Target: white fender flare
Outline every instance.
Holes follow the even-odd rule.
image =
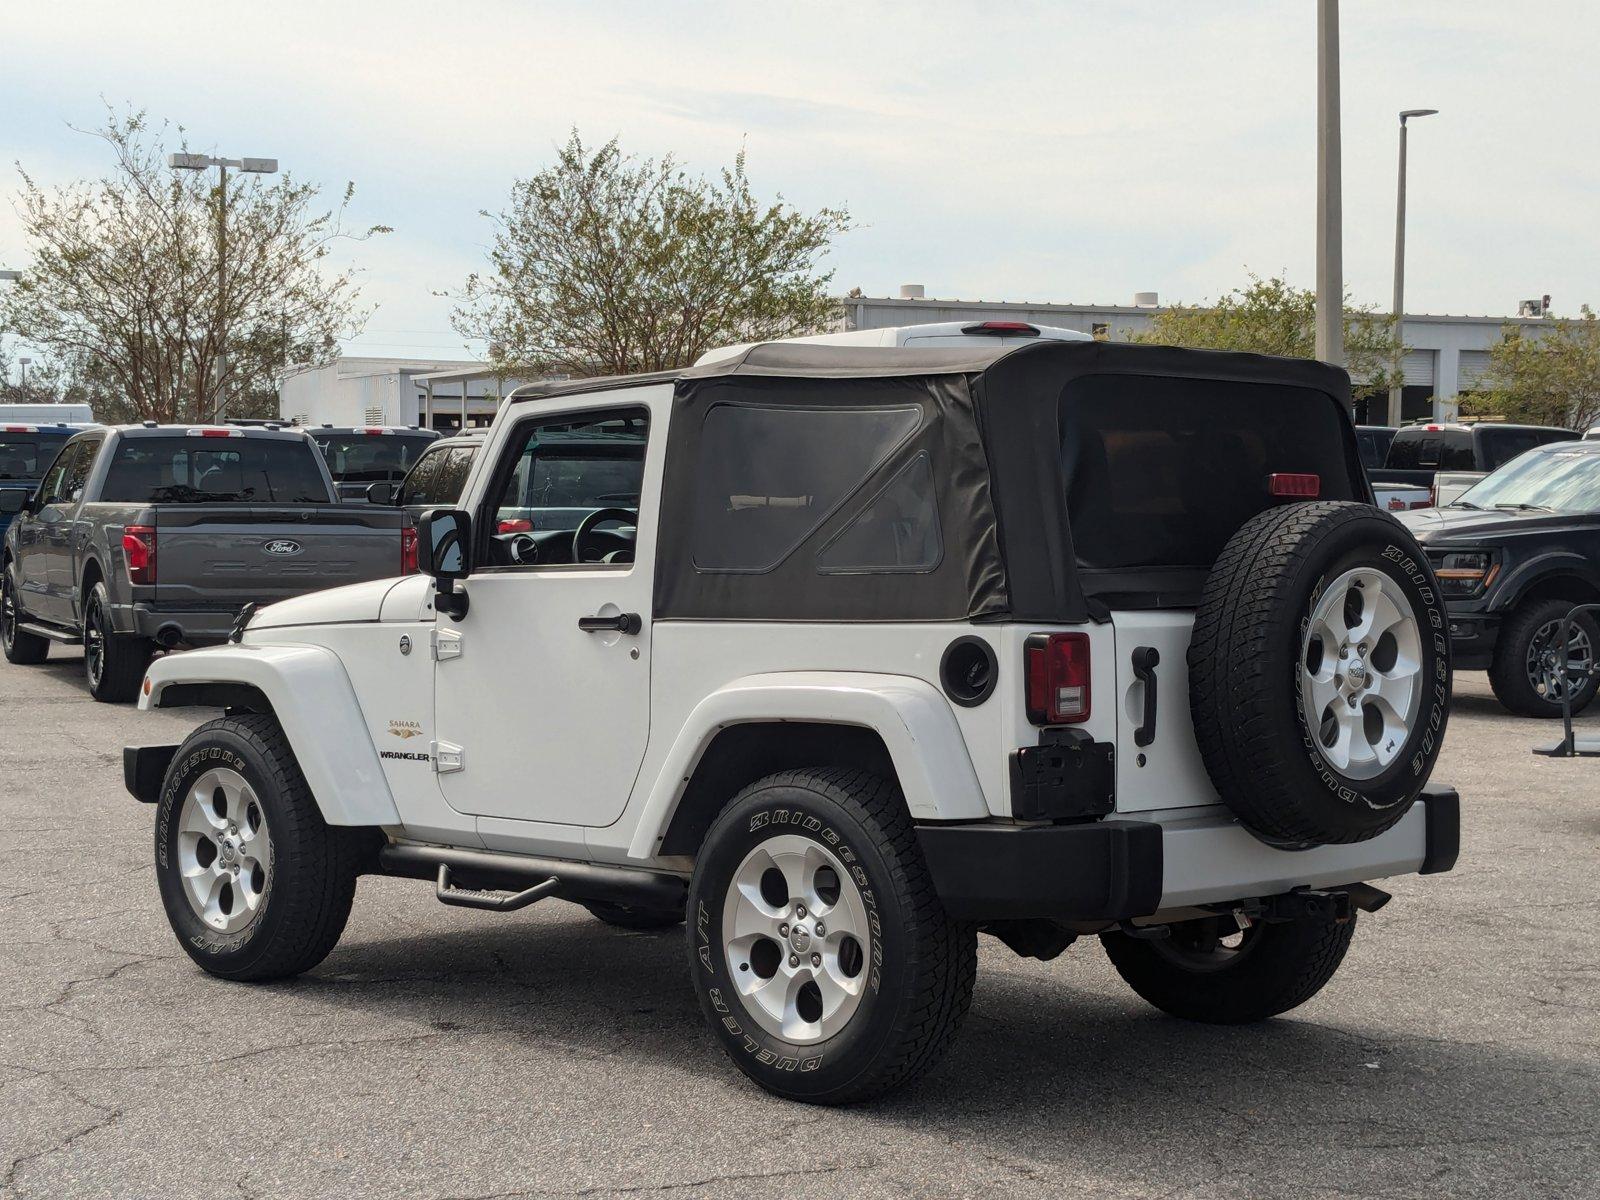
[[[332,826],[399,825],[399,815],[353,688],[341,660],[325,647],[298,644],[254,645],[232,644],[163,656],[149,667],[138,703],[141,710],[163,707],[163,693],[177,684],[238,684],[257,689],[265,696],[285,734],[325,820]]]
[[[933,685],[913,677],[865,672],[788,672],[743,676],[709,695],[694,708],[654,778],[629,847],[630,859],[654,858],[691,776],[708,746],[723,728],[742,723],[788,721],[850,725],[871,729],[881,737],[891,757],[911,815],[918,820],[982,820],[990,816],[960,728],[947,699]]]

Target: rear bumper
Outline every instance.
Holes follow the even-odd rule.
[[[154,603],[136,602],[117,606],[113,616],[114,625],[119,632],[134,634],[142,638],[155,639],[165,630],[177,630],[177,641],[191,646],[227,642],[240,606],[197,609],[166,607]]]
[[[1015,826],[979,824],[918,826],[918,839],[946,911],[960,920],[993,920],[1041,917],[1077,921],[1116,921],[1184,907],[1279,895],[1300,887],[1325,888],[1405,874],[1449,871],[1459,850],[1459,797],[1453,789],[1430,786],[1403,819],[1379,837],[1358,843],[1287,852],[1262,844],[1222,810],[1208,809],[1194,815],[1172,812],[1073,825]]]

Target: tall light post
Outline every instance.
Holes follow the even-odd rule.
[[[1318,139],[1315,351],[1317,359],[1342,366],[1345,360],[1343,340],[1342,211],[1338,0],[1318,0]]]
[[[1401,375],[1403,352],[1404,279],[1408,120],[1437,114],[1437,109],[1411,109],[1399,112],[1399,150],[1393,303],[1395,327],[1395,349],[1393,365],[1393,378],[1389,392],[1388,407],[1388,425],[1399,426],[1402,422],[1403,401]]]
[[[217,418],[222,416],[226,403],[224,388],[227,365],[227,169],[231,167],[243,173],[274,174],[278,169],[277,159],[259,158],[229,159],[189,153],[170,153],[167,158],[168,167],[175,170],[204,170],[215,166],[218,170],[218,210],[217,214],[218,294],[216,310],[217,372],[218,395]]]

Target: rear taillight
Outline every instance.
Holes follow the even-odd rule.
[[[418,530],[413,526],[406,526],[401,529],[400,564],[400,570],[402,574],[416,573],[418,569]]]
[[[1089,719],[1091,708],[1090,640],[1086,633],[1032,634],[1025,643],[1025,682],[1027,717],[1035,725],[1078,723]]]
[[[1436,483],[1430,486],[1429,493],[1429,498],[1427,504],[1428,507],[1436,507],[1438,502],[1438,489]]]
[[[1320,495],[1320,476],[1316,474],[1296,473],[1273,473],[1268,476],[1268,490],[1271,495],[1284,498],[1315,499]]]
[[[507,534],[532,532],[533,526],[531,519],[521,518],[507,518],[497,522],[497,534]]]
[[[134,585],[154,585],[157,581],[157,535],[155,526],[129,525],[123,528],[122,545],[129,582]]]

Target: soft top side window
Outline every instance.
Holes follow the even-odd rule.
[[[831,516],[922,425],[922,409],[915,405],[884,407],[789,407],[723,402],[707,411],[702,428],[691,548],[695,568],[703,572],[767,572],[777,567]]]

